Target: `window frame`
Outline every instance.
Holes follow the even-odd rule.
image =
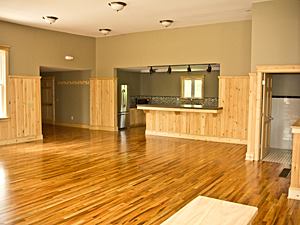
[[[9,102],[9,98],[8,93],[9,93],[8,89],[9,89],[8,85],[9,71],[9,54],[10,48],[9,46],[1,45],[0,46],[0,50],[1,50],[5,51],[6,63],[6,67],[5,84],[5,101],[6,99],[5,106],[5,111],[6,111],[4,116],[0,116],[0,120],[4,120],[9,118],[9,106],[8,108]]]
[[[205,87],[204,83],[205,79],[205,75],[196,75],[192,76],[181,76],[181,98],[184,99],[204,99],[204,87]],[[191,97],[185,97],[184,94],[184,81],[186,80],[190,80],[192,81],[191,88]],[[201,92],[201,97],[195,97],[195,80],[201,80],[202,82]]]

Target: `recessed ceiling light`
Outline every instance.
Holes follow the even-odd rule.
[[[166,28],[170,26],[174,21],[172,20],[161,20],[160,22],[162,25],[163,26]]]
[[[52,16],[43,16],[42,19],[45,19],[43,20],[49,24],[52,24],[56,22],[57,19],[58,21],[58,17]]]
[[[104,35],[108,35],[111,31],[111,29],[99,29],[100,32]]]
[[[114,1],[107,4],[114,10],[117,11],[117,12],[122,10],[127,4],[124,2]]]

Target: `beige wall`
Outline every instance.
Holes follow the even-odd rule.
[[[252,28],[252,71],[255,71],[256,65],[269,64],[300,64],[300,0],[274,0],[272,1],[257,3],[253,5]]]
[[[81,36],[58,32],[49,31],[0,21],[0,45],[6,45],[11,46],[10,55],[10,74],[15,75],[39,75],[39,66],[45,66],[62,68],[83,69],[91,69],[93,74],[95,71],[95,53],[96,43],[95,38]],[[65,55],[71,55],[75,57],[74,61],[66,61],[64,58]]]
[[[101,38],[97,38],[96,45],[96,74],[99,76],[109,76],[114,75],[114,68],[120,68],[155,65],[185,64],[215,62],[221,64],[221,75],[244,75],[250,73],[251,57],[251,21],[240,21],[236,22],[224,23],[186,28],[174,29],[165,29],[158,31],[154,31]]]

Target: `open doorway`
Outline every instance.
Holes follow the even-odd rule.
[[[42,67],[40,68],[41,84],[41,105],[43,128],[50,125],[85,128],[89,128],[90,118],[90,101],[89,103],[90,95],[89,79],[91,75],[91,70],[75,70],[56,68]]]
[[[262,113],[262,117],[261,152],[261,158],[265,161],[280,163],[290,167],[292,160],[292,139],[291,126],[300,116],[300,74],[263,74],[263,90]]]

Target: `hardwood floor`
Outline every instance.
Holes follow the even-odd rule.
[[[129,224],[159,224],[165,220],[197,196],[201,195],[259,207],[259,212],[253,224],[300,224],[300,201],[287,200],[287,194],[290,178],[279,178],[283,165],[265,162],[264,163],[244,162],[246,147],[242,145],[153,137],[145,139],[143,128],[136,128],[120,133],[93,131],[82,129],[46,126],[44,130],[44,141],[0,147],[0,224]]]

